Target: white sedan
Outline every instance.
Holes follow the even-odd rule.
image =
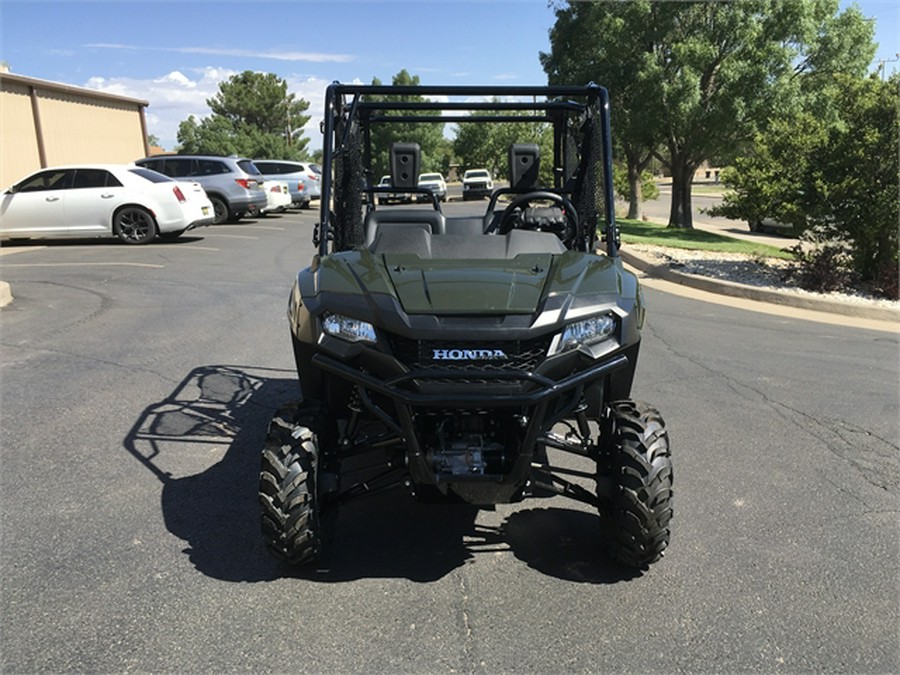
[[[283,212],[292,205],[293,199],[287,182],[283,181],[266,179],[262,186],[267,196],[267,206],[261,210],[263,214]]]
[[[133,165],[92,164],[47,168],[31,175],[5,190],[0,197],[0,239],[23,238],[96,237],[114,235],[124,242],[132,244],[146,243],[157,237],[172,239],[191,229],[213,223],[214,209],[200,183],[177,181],[155,171]]]

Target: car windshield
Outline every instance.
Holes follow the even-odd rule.
[[[442,176],[439,174],[424,174],[420,177],[420,181],[438,181],[442,180]]]
[[[488,171],[468,171],[465,175],[466,178],[484,178],[488,177]]]

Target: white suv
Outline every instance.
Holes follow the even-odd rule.
[[[486,169],[472,169],[465,171],[463,178],[463,200],[474,199],[482,199],[491,195],[493,191],[493,181],[490,172]]]
[[[261,172],[266,180],[282,180],[288,182],[293,205],[302,208],[309,208],[312,199],[320,199],[321,168],[313,163],[284,160],[256,159],[252,162]]]

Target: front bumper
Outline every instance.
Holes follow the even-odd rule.
[[[517,393],[500,393],[475,387],[464,393],[420,391],[416,383],[425,380],[459,380],[471,377],[470,373],[463,373],[453,370],[426,370],[410,371],[386,380],[382,380],[320,352],[312,357],[312,364],[322,370],[408,406],[477,408],[533,406],[560,396],[578,387],[582,387],[628,366],[630,361],[624,353],[558,380],[554,380],[536,373],[481,373],[479,379],[498,382],[522,381],[534,385],[529,391]]]

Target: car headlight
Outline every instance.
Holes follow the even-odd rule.
[[[338,314],[330,314],[324,316],[322,320],[322,328],[326,334],[351,342],[355,342],[376,343],[376,335],[373,325],[364,321]]]
[[[551,356],[583,346],[588,346],[605,341],[613,335],[616,329],[616,318],[610,314],[605,314],[569,324],[561,333],[556,336],[551,344],[548,355]]]

